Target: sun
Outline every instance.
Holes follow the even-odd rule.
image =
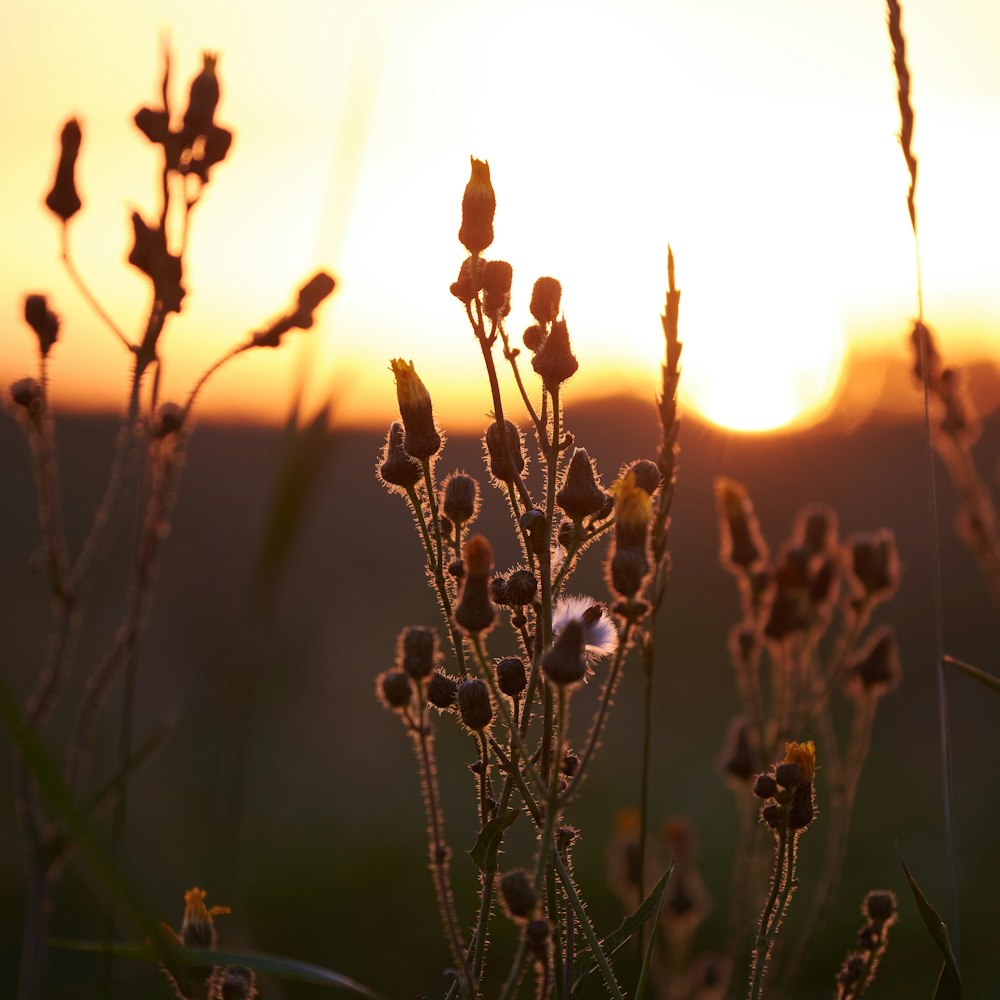
[[[709,422],[739,432],[762,432],[814,423],[827,414],[836,397],[846,359],[846,336],[830,295],[823,293],[821,276],[786,271],[780,288],[746,281],[744,285],[730,276],[723,295],[717,287],[700,294],[685,294],[682,305],[685,350],[681,394],[684,402]]]

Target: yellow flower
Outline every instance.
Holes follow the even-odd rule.
[[[420,460],[429,458],[440,450],[442,441],[434,423],[431,397],[425,385],[415,371],[413,363],[400,358],[391,360],[391,369],[395,377],[397,396],[401,418],[405,428],[404,447],[409,455]]]
[[[636,484],[636,478],[634,472],[630,472],[614,485],[616,523],[625,528],[645,528],[652,516],[652,503],[649,494]]]
[[[223,906],[214,906],[208,909],[205,905],[206,892],[197,887],[185,891],[185,912],[178,937],[184,945],[196,947],[215,947],[216,935],[213,918],[217,915],[231,913],[231,908]]]
[[[471,164],[470,177],[463,196],[462,209],[462,223],[459,232],[459,239],[472,255],[477,255],[491,245],[494,236],[493,225],[496,204],[494,190],[491,182],[488,162],[470,158]]]
[[[395,377],[398,401],[400,406],[417,405],[430,402],[430,395],[424,384],[416,372],[412,362],[400,358],[391,360],[391,369]]]
[[[814,741],[799,742],[786,742],[785,747],[785,761],[797,764],[801,774],[803,784],[808,784],[812,782],[815,775],[816,765],[816,753]]]

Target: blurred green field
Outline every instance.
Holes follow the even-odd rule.
[[[219,920],[224,942],[308,959],[355,977],[391,997],[442,996],[446,955],[427,870],[423,812],[411,749],[400,725],[373,698],[374,676],[390,664],[396,633],[406,624],[435,624],[435,603],[422,578],[421,550],[403,503],[382,491],[373,478],[380,433],[338,430],[272,605],[250,607],[249,590],[282,448],[279,430],[204,425],[194,435],[150,625],[140,645],[138,733],[147,732],[172,707],[181,711],[176,735],[133,784],[123,863],[168,922],[179,923],[185,888],[198,884],[235,913]],[[896,531],[904,574],[899,595],[876,616],[898,628],[905,681],[882,703],[858,799],[853,838],[835,910],[826,924],[797,998],[826,998],[859,924],[858,906],[866,888],[892,887],[901,900],[901,916],[872,997],[931,997],[939,963],[903,882],[894,843],[944,914],[946,887],[936,705],[925,444],[918,426],[867,424],[848,435],[823,432],[744,438],[685,419],[672,537],[673,568],[655,684],[653,817],[687,814],[699,831],[701,867],[715,906],[697,941],[706,950],[721,946],[736,825],[734,802],[713,764],[737,699],[724,642],[738,609],[732,581],[718,566],[712,478],[723,473],[747,483],[773,547],[783,540],[801,503],[824,500],[840,512],[842,535],[887,525]],[[950,682],[964,969],[969,997],[1000,996],[996,831],[1000,826],[1000,768],[995,747],[1000,700],[962,676]],[[11,420],[0,421],[0,651],[4,675],[24,698],[44,649],[48,604],[44,582],[30,567],[37,536],[27,450]],[[574,864],[597,928],[610,931],[622,913],[606,882],[606,847],[616,810],[638,801],[640,677],[632,658],[601,751],[570,819],[583,829]],[[971,560],[950,530],[951,498],[942,488],[946,651],[996,673],[1000,626]],[[568,409],[569,426],[610,483],[624,460],[653,456],[657,436],[653,408],[630,398]],[[461,853],[474,842],[473,740],[441,724],[439,760],[459,911],[471,925],[475,898],[474,865]],[[115,428],[111,419],[72,417],[57,426],[70,535],[78,543],[104,482]],[[22,850],[7,795],[0,824],[0,995],[15,980],[24,899]],[[126,519],[101,578],[77,659],[78,675],[93,663],[125,600],[121,573],[135,525]],[[97,937],[104,931],[104,887],[81,865],[60,886],[53,932],[60,937]],[[92,998],[98,963],[91,957],[52,952],[47,998]],[[498,495],[489,491],[478,527],[492,539],[501,568],[515,559],[515,542]],[[232,685],[258,679],[245,757],[238,769]],[[483,479],[480,443],[458,434],[448,440],[438,470],[464,469]],[[118,962],[115,997],[158,996],[155,971]],[[594,549],[569,590],[602,597],[601,551]],[[491,946],[493,977],[505,973],[514,930],[498,917]],[[823,839],[809,831],[802,841],[800,883],[808,889]],[[526,862],[534,840],[524,822],[510,834],[506,864]],[[988,420],[977,452],[991,468],[1000,456],[1000,420]],[[262,997],[318,998],[318,988],[266,982]],[[6,741],[0,748],[0,781],[11,787],[12,754]],[[100,752],[109,760],[117,731],[109,711]],[[247,790],[238,822],[230,803],[241,780]],[[792,907],[790,930],[805,907],[805,891]],[[590,715],[581,711],[575,732],[579,741]],[[137,931],[123,919],[120,935],[132,939]]]

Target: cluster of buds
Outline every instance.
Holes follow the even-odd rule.
[[[396,648],[395,667],[380,674],[377,679],[376,690],[386,707],[407,715],[413,707],[415,689],[426,687],[428,701],[442,709],[450,708],[455,702],[456,685],[437,669],[441,660],[437,633],[432,629],[413,625],[402,630],[397,639]],[[448,688],[450,695],[446,697],[443,688]],[[431,689],[436,689],[432,698]]]
[[[768,771],[758,775],[753,784],[753,794],[764,802],[761,808],[761,819],[777,834],[796,833],[806,828],[815,818],[814,783],[816,764],[815,744],[811,741],[801,743],[791,742],[785,744],[785,757]]]
[[[865,992],[873,981],[879,964],[888,945],[888,930],[897,920],[897,904],[894,894],[889,890],[873,890],[867,894],[861,908],[865,922],[858,932],[856,947],[845,959],[836,976],[836,1000],[855,1000]]]

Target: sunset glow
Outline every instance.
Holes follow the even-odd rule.
[[[80,179],[85,206],[71,233],[80,265],[107,308],[132,330],[146,309],[144,281],[126,265],[128,211],[155,206],[154,155],[130,121],[135,109],[157,96],[160,30],[170,30],[178,101],[206,49],[220,49],[221,117],[237,137],[194,216],[187,301],[164,343],[164,393],[177,397],[233,342],[285,308],[298,281],[320,266],[331,269],[341,283],[319,326],[293,346],[239,360],[210,384],[202,413],[233,419],[279,419],[301,371],[312,403],[338,392],[341,420],[384,423],[395,407],[389,357],[413,357],[448,427],[480,429],[490,404],[462,308],[447,292],[464,256],[455,236],[470,153],[490,161],[497,196],[496,239],[488,254],[514,264],[512,339],[530,322],[526,303],[534,278],[549,273],[563,281],[565,312],[581,368],[570,390],[578,397],[633,391],[651,399],[657,384],[667,242],[676,254],[684,351],[683,403],[715,423],[745,431],[809,423],[836,406],[846,353],[861,346],[902,353],[915,295],[893,79],[881,5],[857,1],[824,8],[731,0],[710,9],[692,0],[667,6],[636,0],[618,6],[509,3],[503,10],[450,0],[418,5],[389,0],[369,4],[249,3],[240,12],[186,0],[170,6],[168,22],[142,17],[121,0],[102,0],[85,10],[63,4],[23,5],[2,15],[8,53],[0,71],[3,92],[32,98],[0,104],[0,128],[10,152],[0,197],[4,267],[0,277],[0,380],[9,381],[32,369],[31,342],[18,315],[25,291],[47,291],[67,323],[52,366],[57,402],[87,409],[120,407],[129,363],[57,267],[58,231],[38,205],[53,170],[57,129],[70,113],[85,123]],[[906,7],[915,95],[926,304],[943,346],[956,361],[1000,356],[1000,197],[989,173],[1000,156],[1000,81],[994,71],[1000,16],[988,0],[956,6],[915,2]]]

